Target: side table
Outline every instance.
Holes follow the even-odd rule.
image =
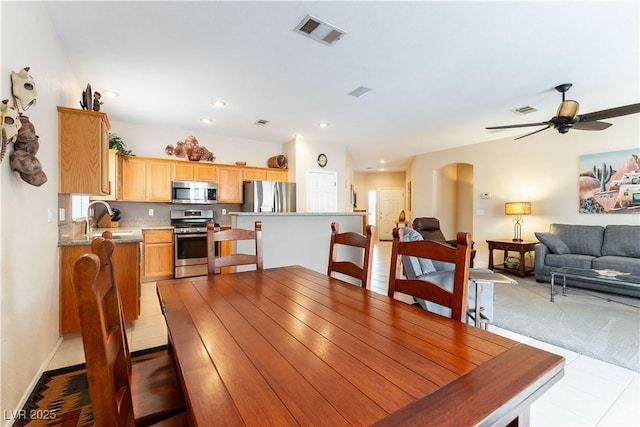
[[[489,252],[489,259],[488,268],[492,270],[500,270],[517,274],[523,278],[528,274],[534,272],[535,268],[534,265],[525,265],[525,253],[535,251],[535,245],[540,242],[536,241],[516,241],[504,239],[498,240],[487,240]],[[520,263],[518,268],[509,268],[504,263],[494,265],[493,252],[494,249],[503,250],[503,255],[502,259],[505,260],[508,256],[509,251],[519,252]]]

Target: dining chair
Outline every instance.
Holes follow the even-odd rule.
[[[255,264],[257,270],[263,270],[262,237],[262,221],[255,221],[255,226],[254,230],[234,228],[220,231],[215,231],[214,224],[208,224],[207,231],[208,263],[208,270],[209,274],[214,274],[218,268],[234,266],[248,265]],[[215,253],[215,242],[235,242],[245,240],[255,240],[255,254],[240,253],[236,253],[224,255]]]
[[[73,265],[73,285],[77,301],[94,422],[96,426],[187,426],[184,397],[173,357],[166,355],[132,364],[126,334],[119,293],[114,278],[112,259],[114,244],[111,240],[99,237],[91,242],[92,253],[83,254]]]
[[[440,242],[426,240],[406,241],[401,241],[399,228],[394,228],[393,235],[391,263],[389,281],[388,296],[394,297],[395,292],[398,292],[433,302],[452,309],[451,318],[466,323],[469,285],[469,274],[471,250],[471,234],[463,232],[457,233],[456,247]],[[404,255],[451,263],[455,265],[452,291],[448,291],[437,284],[424,278],[416,279],[403,279],[401,257]]]
[[[364,235],[356,232],[351,232],[339,233],[339,223],[332,222],[331,227],[332,232],[331,235],[328,266],[328,275],[332,277],[332,273],[341,273],[360,280],[361,287],[365,288],[369,288],[372,266],[371,258],[374,242],[372,237],[376,226],[366,225]],[[353,261],[342,260],[338,260],[338,245],[363,249],[360,258],[361,262],[357,263]]]

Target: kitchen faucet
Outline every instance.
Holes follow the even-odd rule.
[[[91,239],[91,232],[90,221],[89,217],[90,207],[95,204],[100,203],[104,204],[107,210],[109,215],[113,215],[113,213],[110,206],[107,202],[100,200],[90,202],[87,206],[86,225],[86,239],[89,240]]]

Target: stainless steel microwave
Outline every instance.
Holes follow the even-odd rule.
[[[217,185],[215,182],[205,181],[172,181],[172,203],[177,204],[213,204],[217,202]]]

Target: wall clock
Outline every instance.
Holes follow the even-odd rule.
[[[317,159],[317,162],[320,167],[325,167],[327,164],[327,156],[323,153],[319,155]]]

